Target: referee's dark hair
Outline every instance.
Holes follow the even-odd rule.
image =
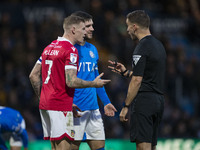
[[[150,24],[150,19],[148,15],[149,14],[146,14],[144,10],[137,10],[135,11],[134,11],[128,14],[127,16],[128,20],[132,23],[135,23],[139,25],[140,27],[145,28],[149,28]]]
[[[92,19],[92,16],[89,14],[85,12],[81,11],[77,11],[71,14],[73,16],[77,16],[81,17],[86,21],[90,21],[88,20]]]

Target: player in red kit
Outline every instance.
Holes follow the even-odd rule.
[[[58,39],[54,41],[48,46],[45,48],[42,54],[42,79],[43,83],[40,98],[40,103],[39,107],[40,109],[49,110],[70,111],[71,111],[71,107],[73,102],[73,98],[74,97],[70,96],[74,94],[74,88],[70,88],[66,85],[65,78],[64,73],[65,75],[65,69],[73,69],[71,68],[77,69],[78,61],[78,55],[77,51],[73,45],[72,46],[71,42],[63,37],[58,37]]]
[[[37,95],[40,100],[39,105],[40,112],[44,135],[44,139],[50,139],[52,147],[52,149],[61,150],[66,150],[70,149],[70,144],[74,137],[75,133],[73,129],[73,115],[72,108],[74,92],[74,88],[98,87],[102,87],[102,86],[107,83],[111,80],[101,80],[100,78],[103,74],[103,73],[98,76],[94,81],[85,81],[80,79],[76,77],[77,72],[78,62],[78,53],[77,49],[73,45],[76,43],[83,42],[86,33],[85,28],[84,20],[82,18],[75,16],[70,16],[65,19],[63,25],[64,31],[64,35],[53,42],[45,48],[40,58],[35,65],[29,77],[32,85]],[[40,74],[42,77],[42,87],[41,85]]]

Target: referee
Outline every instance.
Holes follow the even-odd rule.
[[[120,116],[120,121],[127,121],[126,116],[130,105],[131,111],[131,116],[130,121],[131,125],[130,134],[130,138],[131,142],[136,142],[137,150],[156,150],[158,130],[158,127],[161,121],[164,109],[164,98],[163,94],[166,62],[166,54],[165,49],[160,41],[151,35],[149,28],[150,24],[150,19],[148,15],[142,10],[137,10],[128,14],[126,19],[127,29],[128,33],[133,40],[137,38],[139,42],[135,49],[133,53],[133,60],[132,64],[133,70],[131,71],[127,70],[125,66],[118,62],[109,61],[112,66],[109,66],[113,72],[119,72],[122,76],[131,77],[131,80],[129,84],[127,96],[124,103],[124,106],[121,111]]]

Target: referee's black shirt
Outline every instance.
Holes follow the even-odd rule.
[[[133,64],[132,62],[133,68],[133,75],[136,76],[142,76],[143,78],[139,92],[145,91],[149,91],[156,92],[163,95],[164,89],[165,72],[166,66],[166,54],[165,49],[161,42],[155,38],[151,35],[149,35],[140,40],[133,53]]]

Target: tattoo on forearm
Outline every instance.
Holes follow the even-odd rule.
[[[30,77],[30,81],[34,90],[34,91],[38,97],[39,100],[40,98],[41,89],[42,85],[41,72],[41,65],[39,64],[35,64],[35,65],[31,73]]]
[[[82,88],[89,87],[90,86],[90,82],[82,80],[83,79],[77,78],[76,74],[76,70],[74,69],[69,69],[67,70],[66,71],[66,83],[71,87],[78,88]]]
[[[38,81],[32,81],[31,83],[33,88],[35,92],[39,99],[41,90],[41,84],[40,80]]]

